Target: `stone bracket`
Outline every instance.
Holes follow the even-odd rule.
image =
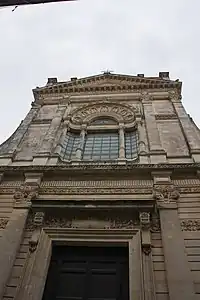
[[[31,238],[29,242],[29,251],[32,253],[36,250],[38,243],[41,231],[42,226],[44,221],[44,216],[45,216],[44,212],[36,212],[34,218],[33,222],[33,226],[35,227]]]
[[[151,225],[150,220],[150,212],[140,212],[139,217],[140,221],[141,233],[141,239],[142,249],[144,253],[144,254],[149,255],[151,251],[151,238],[150,229]]]

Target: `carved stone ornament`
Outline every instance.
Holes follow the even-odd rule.
[[[159,185],[154,185],[153,190],[153,198],[158,201],[163,201],[161,202],[169,203],[174,200],[175,202],[180,196],[180,195],[176,188],[172,185],[161,185],[157,184]]]
[[[182,231],[200,231],[200,219],[188,219],[186,220],[182,220],[181,223],[181,227]]]
[[[152,246],[149,244],[144,245],[146,244],[142,245],[142,250],[144,253],[144,254],[148,256],[151,252]]]
[[[40,194],[50,194],[48,193],[55,194],[105,194],[103,195],[110,194],[149,194],[153,191],[152,190],[151,188],[114,188],[116,189],[108,188],[61,188],[57,187],[59,188],[41,188],[40,190]]]
[[[138,112],[137,108],[130,107],[126,105],[115,104],[110,102],[102,101],[102,103],[95,104],[91,105],[88,105],[83,108],[76,110],[73,114],[71,118],[72,123],[76,124],[80,124],[85,123],[94,116],[103,116],[107,115],[112,117],[113,115],[115,120],[116,118],[118,122],[122,122],[126,123],[133,122],[135,119],[135,113]]]
[[[43,227],[58,228],[90,228],[101,228],[99,227],[106,229],[132,229],[139,226],[139,223],[137,219],[129,219],[113,218],[95,219],[97,218],[79,219],[61,218],[47,217],[49,218],[45,220],[41,222],[40,221],[40,226],[36,225],[36,217],[33,219],[29,219],[29,221],[27,225],[27,229],[34,231],[39,228]]]
[[[15,189],[14,198],[16,201],[17,202],[29,202],[34,199],[37,198],[38,194],[38,186],[36,185],[31,186],[24,183]]]
[[[140,212],[139,217],[140,221],[140,225],[142,229],[144,229],[148,230],[150,227],[150,213],[148,212]]]
[[[3,218],[0,218],[0,229],[5,229],[6,226],[8,222],[8,220]]]
[[[152,217],[151,227],[151,231],[152,233],[159,232],[161,231],[160,222],[159,218],[157,217]]]
[[[180,93],[176,90],[172,90],[168,92],[169,96],[169,98],[173,101],[177,101],[181,100],[182,97]]]
[[[142,101],[146,102],[147,100],[147,102],[153,100],[153,98],[148,92],[144,91],[142,93],[141,91],[141,96],[140,97]]]
[[[41,229],[43,224],[44,218],[44,212],[36,212],[33,220],[32,227],[33,229],[34,227],[34,231],[31,238],[29,242],[29,251],[32,253],[36,250],[38,243]]]

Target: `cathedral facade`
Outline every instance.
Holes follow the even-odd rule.
[[[196,300],[200,298],[200,131],[184,109],[181,98],[182,83],[178,80],[170,80],[168,72],[160,72],[157,77],[145,77],[143,73],[135,76],[105,73],[80,79],[74,77],[65,82],[58,82],[57,78],[49,78],[46,85],[33,90],[34,99],[30,111],[10,138],[0,145],[0,300],[114,300]]]

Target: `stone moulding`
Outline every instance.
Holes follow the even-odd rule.
[[[104,194],[102,195],[109,194],[151,194],[152,190],[151,188],[137,188],[133,189],[127,188],[118,188],[112,189],[114,188],[41,188],[40,190],[40,194]]]
[[[116,189],[110,188],[74,188],[67,187],[69,188],[57,187],[53,187],[55,188],[49,187],[45,187],[47,188],[41,188],[37,191],[39,195],[44,194],[56,194],[60,195],[67,194],[104,194],[102,195],[111,194],[152,194],[152,188],[144,188],[146,187],[138,188],[131,188],[133,189],[127,188],[114,188]],[[178,191],[182,194],[196,193],[200,193],[200,187],[194,187],[190,186],[192,187],[178,187]],[[7,188],[2,186],[2,188],[0,188],[0,194],[14,194],[16,189],[15,188],[15,187],[11,188],[11,187]]]
[[[157,114],[156,116],[155,114],[155,119],[158,120],[166,120],[177,119],[177,118],[176,114]]]
[[[0,170],[1,172],[5,172],[22,171],[22,172],[33,171],[41,172],[42,171],[66,171],[70,170],[77,171],[89,170],[94,171],[94,170],[111,171],[115,172],[118,171],[131,171],[140,169],[145,171],[150,170],[148,171],[171,169],[169,170],[180,169],[186,169],[199,170],[200,168],[200,163],[176,164],[140,164],[128,162],[124,165],[104,163],[96,163],[91,162],[91,163],[80,162],[76,165],[75,165],[71,163],[67,163],[56,165],[51,165],[53,166],[47,165],[42,166],[44,165],[16,166],[0,166]]]
[[[187,220],[182,220],[181,223],[181,227],[182,231],[200,231],[200,219],[185,219]]]

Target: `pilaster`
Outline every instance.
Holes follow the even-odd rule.
[[[47,155],[51,154],[52,149],[56,134],[60,126],[65,109],[65,106],[61,105],[60,106],[55,116],[52,120],[50,126],[46,135],[43,141],[42,146],[38,153],[39,154]]]
[[[147,130],[148,140],[150,152],[151,163],[155,164],[156,163],[162,163],[166,162],[166,154],[164,150],[163,149],[160,138],[159,132],[156,121],[152,105],[152,100],[150,96],[148,93],[144,94],[143,92],[142,96],[142,100],[144,111],[145,118]]]
[[[174,97],[175,97],[172,93],[171,98],[173,102],[174,108],[179,118],[179,120],[181,124],[183,133],[184,133],[185,137],[186,140],[189,145],[190,149],[191,155],[195,162],[200,162],[200,136],[197,134],[198,128],[196,132],[195,127],[196,125],[192,123],[192,122],[189,116],[185,110],[185,109],[180,101],[175,101]]]
[[[31,204],[31,200],[37,197],[38,193],[38,189],[41,182],[42,174],[38,173],[30,174],[26,173],[25,176],[25,181],[20,187],[16,188],[15,192],[14,197],[15,204],[10,218],[7,224],[5,229],[3,230],[3,234],[0,240],[0,299],[2,299],[5,287],[10,275],[16,256],[18,250],[21,242],[27,218]]]
[[[143,275],[145,277],[143,278],[144,284],[144,299],[147,300],[155,300],[156,298],[154,279],[153,265],[151,247],[152,247],[151,242],[151,234],[150,229],[151,225],[150,216],[150,212],[140,212],[139,216],[140,222],[141,234],[142,254]]]
[[[170,178],[169,174],[160,174],[160,181],[159,178],[158,172],[154,178],[153,197],[156,201],[160,216],[160,220],[162,239],[167,279],[170,299],[171,300],[183,299],[182,300],[194,299],[194,290],[192,277],[187,257],[185,250],[184,240],[179,220],[177,206],[177,202],[179,197],[179,193],[172,184]]]

